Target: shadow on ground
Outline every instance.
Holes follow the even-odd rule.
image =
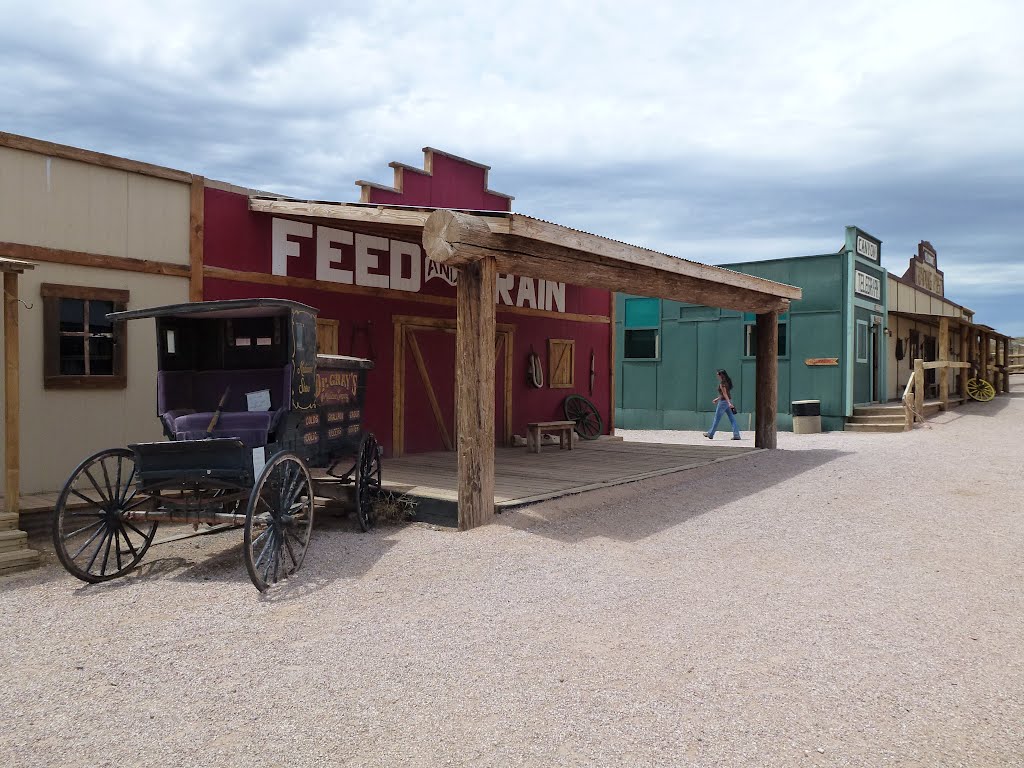
[[[32,545],[42,550],[43,564],[39,569],[10,577],[2,586],[7,591],[46,583],[65,581],[69,590],[82,597],[96,590],[114,590],[128,588],[142,583],[163,581],[192,582],[200,586],[209,581],[208,589],[216,589],[217,584],[252,585],[244,563],[241,527],[161,543],[159,538],[191,531],[190,526],[164,526],[158,532],[157,543],[149,549],[138,566],[122,577],[98,584],[85,584],[65,571],[54,554],[52,544],[41,539]],[[263,600],[282,601],[298,598],[325,588],[340,580],[358,579],[373,567],[396,544],[393,535],[399,528],[383,526],[368,533],[359,531],[353,517],[318,509],[310,544],[302,568],[293,576],[258,596]],[[253,596],[259,595],[252,586]]]
[[[752,452],[736,459],[657,478],[563,498],[502,514],[499,520],[503,524],[566,543],[574,543],[594,537],[603,537],[625,542],[636,542],[714,510],[760,493],[772,486],[824,465],[848,453],[833,448],[789,451],[781,450]],[[635,514],[636,498],[644,494],[645,512]]]

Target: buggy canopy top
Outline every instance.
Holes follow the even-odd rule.
[[[239,299],[184,303],[110,313],[107,318],[114,321],[119,321],[150,318],[186,317],[225,318],[242,318],[280,316],[286,315],[295,310],[317,315],[318,309],[295,301],[271,298]]]

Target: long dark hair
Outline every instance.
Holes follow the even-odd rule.
[[[725,385],[729,390],[731,392],[733,388],[733,384],[731,379],[725,369],[718,369],[716,372],[720,377],[723,381]]]

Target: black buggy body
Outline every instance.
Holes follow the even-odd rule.
[[[133,569],[151,544],[159,521],[244,527],[246,566],[255,585],[261,589],[299,570],[310,539],[315,495],[339,498],[342,487],[353,502],[363,530],[373,525],[372,503],[381,481],[380,450],[374,436],[362,429],[367,372],[373,368],[372,360],[316,354],[316,309],[296,302],[275,299],[196,302],[109,314],[114,321],[154,318],[157,332],[157,414],[167,440],[104,451],[86,459],[71,475],[55,508],[54,541],[58,556],[72,574],[90,583],[115,578]],[[327,470],[314,481],[309,468]],[[351,464],[343,473],[334,469]]]

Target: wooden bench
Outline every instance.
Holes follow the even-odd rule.
[[[570,420],[562,421],[532,422],[528,423],[527,438],[528,452],[540,453],[541,434],[558,433],[560,440],[560,449],[572,450],[575,422]]]

